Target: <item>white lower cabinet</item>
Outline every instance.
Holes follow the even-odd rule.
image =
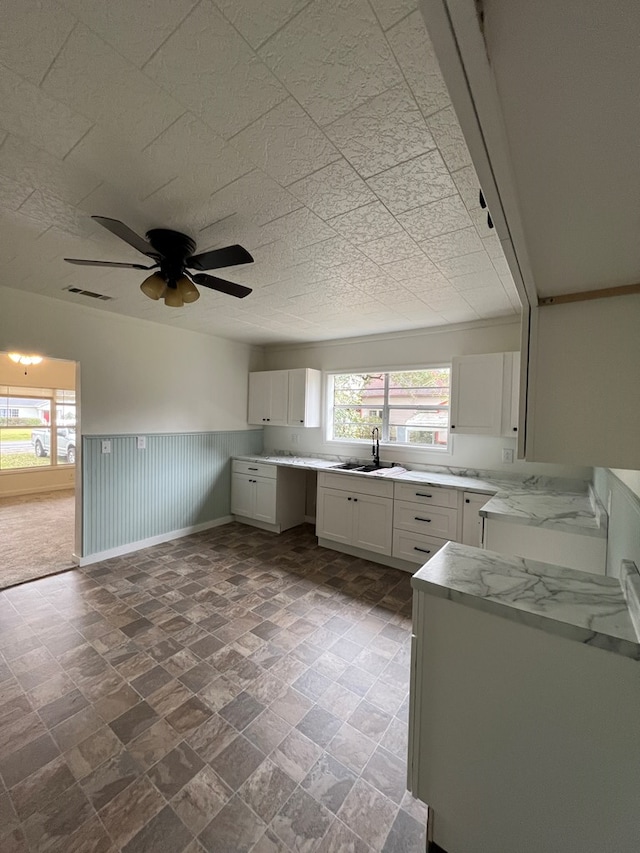
[[[469,492],[463,493],[463,511],[462,534],[461,540],[463,544],[475,547],[482,547],[482,542],[483,520],[479,513],[479,511],[493,495],[487,494],[481,494]]]
[[[450,540],[458,541],[460,518],[459,505],[461,494],[458,490],[445,488],[412,484],[396,483],[394,495],[393,547],[392,557],[412,563],[416,568],[423,564]]]
[[[316,515],[316,534],[319,538],[378,554],[390,556],[392,551],[393,502],[393,484],[346,476],[320,473],[318,477],[318,485]]]
[[[273,465],[234,460],[232,465],[231,512],[239,521],[279,532],[304,522],[305,513],[306,476],[304,471],[283,468]]]

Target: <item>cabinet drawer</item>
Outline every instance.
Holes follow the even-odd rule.
[[[328,488],[343,490],[352,493],[382,497],[393,497],[393,483],[370,479],[365,476],[359,476],[347,473],[343,474],[322,472],[318,472],[318,486]]]
[[[393,545],[392,556],[412,562],[421,565],[431,558],[439,549],[445,545],[448,540],[435,537],[426,536],[396,529],[393,533]]]
[[[394,528],[421,533],[426,535],[440,537],[450,540],[455,540],[457,532],[457,510],[448,508],[426,506],[408,502],[395,500],[394,505]]]
[[[458,508],[459,490],[428,485],[400,483],[395,483],[395,495],[396,500],[410,501],[412,502],[443,507]]]
[[[233,460],[232,465],[232,472],[246,474],[274,479],[277,477],[277,466],[266,463],[257,463],[238,460]]]

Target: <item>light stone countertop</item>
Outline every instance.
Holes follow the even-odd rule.
[[[564,489],[564,481],[552,478],[524,477],[519,479],[485,476],[492,472],[482,472],[482,477],[465,476],[446,471],[435,472],[411,470],[390,472],[387,468],[375,473],[366,473],[334,469],[341,460],[287,455],[258,455],[234,457],[240,460],[313,470],[329,470],[337,474],[352,477],[383,478],[394,482],[419,483],[488,495],[488,502],[479,512],[484,517],[522,525],[542,527],[560,531],[601,538],[607,538],[607,514],[591,490],[578,493]]]
[[[640,642],[633,625],[628,605],[619,580],[576,570],[500,554],[450,542],[428,561],[411,579],[414,589],[573,640],[640,661]]]

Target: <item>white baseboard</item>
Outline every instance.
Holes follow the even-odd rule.
[[[234,521],[233,517],[229,515],[221,518],[176,530],[145,539],[123,545],[97,553],[81,557],[75,554],[73,556],[74,561],[77,565],[82,567],[115,557],[127,555],[151,546],[187,536],[195,533],[225,525]]]
[[[44,494],[57,491],[73,491],[75,487],[74,483],[65,484],[42,487],[24,488],[13,490],[0,492],[0,498],[10,497],[25,496],[35,494]]]

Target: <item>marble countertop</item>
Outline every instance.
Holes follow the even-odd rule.
[[[556,484],[552,478],[537,478],[525,477],[521,479],[491,478],[464,476],[453,473],[395,469],[392,473],[388,468],[376,473],[366,473],[334,469],[340,460],[284,455],[236,456],[240,460],[315,470],[330,470],[338,474],[351,477],[383,477],[394,482],[421,483],[488,495],[488,502],[479,512],[485,517],[524,525],[544,527],[561,531],[603,538],[607,537],[607,514],[593,494],[586,491],[579,493],[563,490],[561,480]]]
[[[500,554],[450,542],[428,561],[412,578],[412,586],[416,589],[573,640],[640,661],[640,643],[633,624],[628,605],[619,580],[590,573]]]

